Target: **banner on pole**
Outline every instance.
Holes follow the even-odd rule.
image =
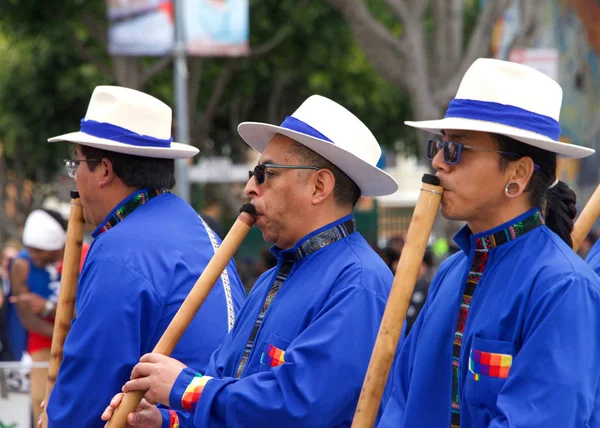
[[[158,56],[169,54],[174,48],[175,30],[174,0],[106,0],[109,25],[108,36],[108,50],[111,55]],[[240,56],[247,55],[249,51],[249,21],[248,0],[181,0],[179,4],[184,10],[182,24],[187,55],[198,56]]]

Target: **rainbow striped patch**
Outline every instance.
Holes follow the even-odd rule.
[[[282,350],[276,347],[271,344],[267,344],[265,351],[261,356],[260,363],[267,366],[272,367],[276,367],[283,364],[285,361],[285,351]]]
[[[182,397],[182,408],[190,413],[194,409],[201,396],[201,395],[206,384],[212,377],[208,376],[204,376],[197,374],[192,380],[186,389]]]
[[[480,380],[481,375],[498,378],[507,378],[512,365],[513,357],[509,354],[504,354],[484,352],[472,349],[469,359],[469,371],[474,374],[474,380],[476,381]]]
[[[169,410],[169,428],[179,428],[180,426],[178,417],[175,411],[171,410]]]

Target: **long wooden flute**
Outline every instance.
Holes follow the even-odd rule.
[[[428,241],[439,207],[443,193],[443,189],[438,178],[429,174],[425,174],[422,179],[421,192],[413,213],[392,286],[365,378],[354,417],[352,427],[366,428],[373,426],[398,343],[400,335],[418,276],[418,271],[423,259]]]
[[[71,204],[63,262],[58,300],[53,330],[50,360],[44,400],[45,405],[42,414],[42,428],[47,428],[48,422],[46,410],[50,394],[54,386],[63,357],[63,346],[71,326],[71,321],[74,316],[74,311],[83,241],[84,227],[83,210],[78,191],[71,191]]]
[[[254,206],[246,203],[240,210],[240,214],[232,227],[177,312],[158,342],[152,352],[169,356],[198,311],[220,276],[255,222],[256,212]],[[135,411],[146,391],[133,391],[126,394],[120,404],[115,410],[111,418],[104,428],[125,428],[128,414]]]
[[[600,184],[594,192],[580,214],[575,223],[572,232],[572,242],[574,251],[578,251],[581,245],[592,228],[594,224],[600,215]]]

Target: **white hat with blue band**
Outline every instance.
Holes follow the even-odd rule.
[[[464,130],[479,131],[504,135],[533,146],[555,153],[560,157],[571,158],[582,158],[595,153],[593,149],[572,144],[568,144],[558,141],[561,133],[559,119],[562,100],[562,90],[559,84],[546,75],[525,65],[493,59],[481,58],[474,62],[463,77],[455,99],[450,102],[445,117],[440,120],[416,121],[405,121],[409,126],[440,134],[444,130]]]
[[[348,110],[330,99],[317,95],[312,95],[292,115],[287,117],[279,126],[254,122],[243,122],[238,127],[239,135],[252,147],[262,153],[271,139],[278,134],[286,136],[311,149],[332,163],[352,179],[360,189],[362,196],[380,196],[394,193],[399,185],[389,174],[377,167],[381,154],[381,149],[376,139],[368,128]]]
[[[174,142],[171,136],[172,118],[172,109],[161,101],[149,95],[139,91],[127,88],[114,86],[97,86],[93,92],[85,118],[81,122],[80,131],[49,138],[48,142],[66,141],[115,152],[138,156],[171,159],[188,158],[195,155],[200,151],[195,147]]]

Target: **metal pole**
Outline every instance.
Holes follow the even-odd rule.
[[[185,46],[183,0],[174,0],[175,20],[175,39],[173,55],[174,55],[174,82],[176,130],[176,141],[183,144],[189,144],[188,101],[187,86],[188,76],[186,47]],[[190,189],[188,177],[188,159],[178,159],[175,164],[176,192],[185,201],[190,202]]]

